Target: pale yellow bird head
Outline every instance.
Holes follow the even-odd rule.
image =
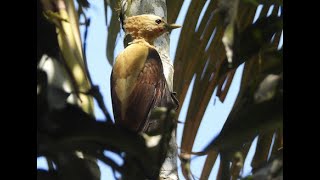
[[[158,16],[150,14],[146,14],[142,15],[132,16],[125,19],[124,24],[125,31],[130,34],[134,39],[141,38],[142,38],[148,41],[152,41],[166,32],[168,32],[172,30],[173,29],[182,27],[180,25],[172,24],[168,24],[165,20]]]

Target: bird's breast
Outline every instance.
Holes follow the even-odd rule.
[[[116,61],[113,68],[113,76],[115,84],[115,90],[118,97],[122,104],[126,104],[125,102],[127,98],[132,92],[135,86],[136,81],[139,74],[143,69],[146,60],[148,55],[148,47],[138,44],[132,44],[127,47],[120,53],[116,59]]]
[[[135,75],[137,76],[138,74],[142,69],[145,63],[148,53],[148,47],[138,44],[132,44],[124,49],[118,56],[115,63],[114,68],[114,73],[116,73],[117,77],[120,78],[126,78],[129,76]]]

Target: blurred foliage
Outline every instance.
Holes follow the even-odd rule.
[[[190,167],[193,144],[208,104],[213,95],[217,96],[221,102],[225,100],[235,72],[240,65],[244,64],[240,90],[235,103],[219,135],[210,141],[206,148],[198,154],[207,155],[200,179],[208,179],[218,156],[222,157],[217,179],[237,179],[243,177],[242,168],[253,139],[258,138],[255,154],[251,164],[253,168],[252,175],[244,179],[282,179],[283,115],[283,47],[278,48],[283,28],[282,0],[215,0],[207,1],[191,0],[181,32],[174,61],[175,74],[174,79],[174,89],[182,106],[192,79],[195,78],[183,132],[180,155],[183,174],[186,179],[193,179]],[[80,15],[85,16],[85,9],[90,7],[87,0],[78,0],[79,7],[77,12],[72,1],[37,0],[37,9],[37,144],[38,156],[48,157],[49,171],[38,169],[38,179],[100,179],[100,172],[95,160],[99,159],[109,165],[115,172],[119,172],[124,178],[135,177],[139,179],[156,177],[162,160],[152,158],[155,153],[162,154],[168,141],[165,137],[153,148],[147,147],[148,141],[154,136],[138,135],[116,126],[112,122],[97,86],[92,84],[86,65],[85,50],[80,35],[78,19]],[[118,16],[118,1],[105,1],[105,16],[111,8],[111,20],[108,24],[108,34],[106,55],[111,66],[113,64],[114,52],[120,27]],[[51,80],[51,75],[40,66],[42,61],[48,61],[48,59],[55,62],[62,71],[62,82],[67,82],[72,90],[66,91],[61,84]],[[167,1],[168,15],[168,22],[176,22],[184,0]],[[93,97],[97,100],[105,115],[105,122],[97,122],[93,115]],[[102,152],[106,150],[114,152],[125,160],[125,164],[118,164]],[[258,5],[262,6],[258,19],[253,22]],[[272,5],[271,14],[267,14]],[[170,129],[176,126],[165,126]],[[199,15],[204,11],[202,19]],[[218,93],[213,94],[216,88]],[[208,4],[204,10],[206,1]]]

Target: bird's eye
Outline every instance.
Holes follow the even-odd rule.
[[[158,24],[160,24],[162,22],[161,19],[157,19],[155,22]]]

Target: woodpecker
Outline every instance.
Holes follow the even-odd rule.
[[[162,61],[159,54],[153,45],[154,40],[163,34],[181,26],[174,24],[169,24],[163,19],[157,16],[149,14],[145,14],[125,18],[123,27],[127,34],[130,34],[133,40],[116,58],[111,75],[111,93],[114,117],[116,124],[136,132],[148,132],[151,123],[149,117],[151,110],[157,107],[166,107],[170,106],[178,109],[178,102],[173,93],[169,90],[163,71]]]

